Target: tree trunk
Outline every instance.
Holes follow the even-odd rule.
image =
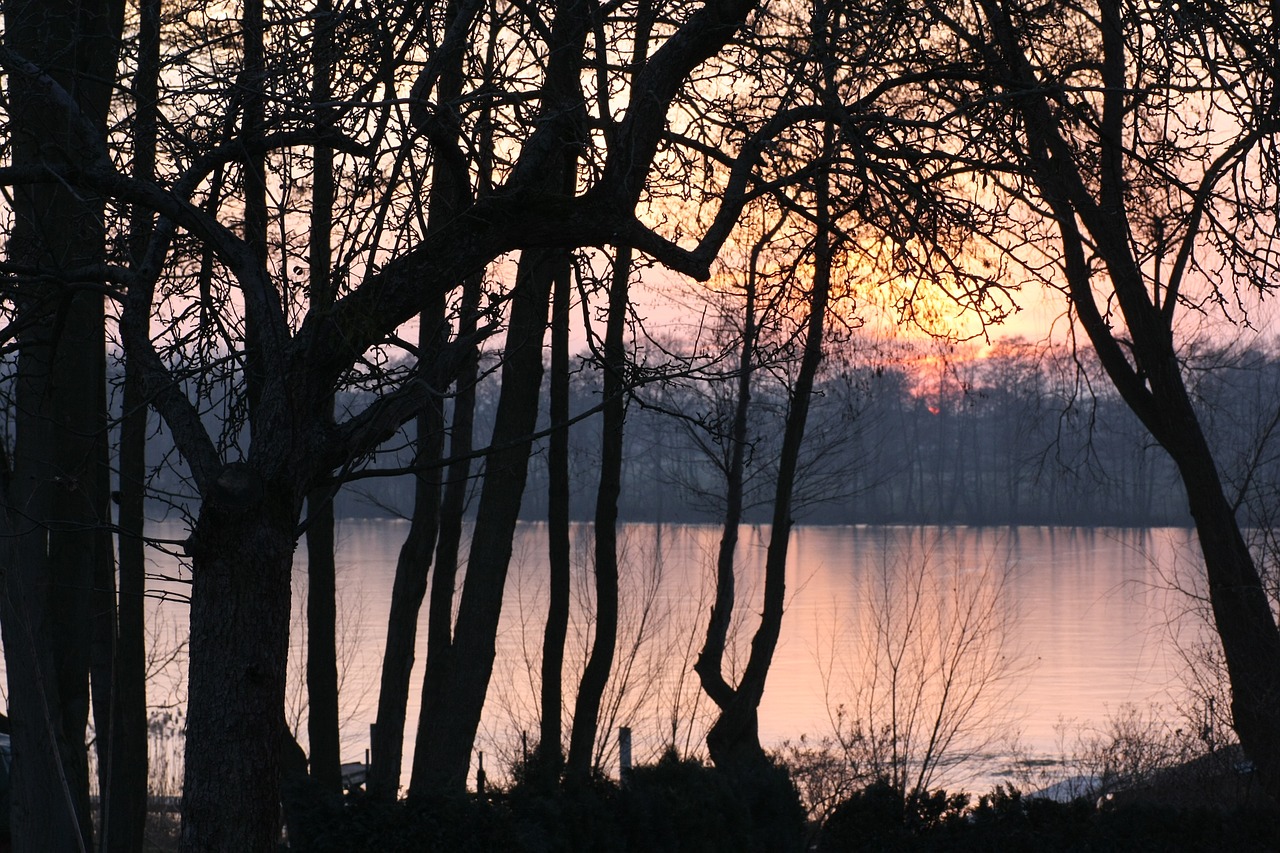
[[[547,619],[545,624],[541,668],[541,719],[538,755],[540,770],[557,775],[563,760],[562,731],[564,650],[570,614],[571,579],[569,441],[569,339],[571,272],[566,266],[554,284],[551,329],[550,420],[552,427],[548,450],[548,550],[549,570]]]
[[[309,773],[324,790],[334,793],[341,792],[341,771],[336,627],[337,623],[336,591],[335,524],[331,488],[321,487],[311,490],[307,501],[308,523],[306,531],[307,555],[307,647],[306,676],[308,704]]]
[[[735,407],[729,439],[729,455],[726,468],[726,506],[717,556],[715,597],[709,619],[706,637],[694,667],[703,689],[718,707],[725,708],[733,699],[733,688],[723,676],[723,659],[734,607],[736,579],[735,554],[743,508],[744,473],[748,417],[750,409],[751,387],[755,364],[756,328],[756,289],[755,260],[759,247],[753,254],[745,290],[742,337],[737,373],[737,387],[734,402]]]
[[[570,253],[563,249],[527,249],[522,252],[511,297],[511,309],[499,400],[464,585],[451,644],[428,656],[409,795],[413,800],[437,791],[463,789],[492,670],[496,638],[513,539],[526,481],[543,371],[542,352],[552,285],[570,263]],[[579,75],[587,22],[586,7],[574,2],[558,8],[553,26],[542,116],[564,133],[533,154],[522,154],[512,181],[526,180],[541,193],[572,197],[581,130],[575,122],[583,118]]]
[[[1280,802],[1280,695],[1280,635],[1250,552],[1242,536],[1234,511],[1224,496],[1220,482],[1210,462],[1189,460],[1179,463],[1206,566],[1215,625],[1222,643],[1232,690],[1232,722],[1243,747],[1255,765],[1265,791]]]
[[[812,288],[808,300],[808,314],[800,366],[790,395],[775,483],[771,531],[766,556],[763,608],[745,669],[738,683],[725,702],[708,691],[721,712],[707,735],[708,752],[716,766],[729,772],[744,786],[766,798],[769,762],[758,738],[758,711],[780,632],[785,600],[786,571],[795,483],[815,380],[823,355],[825,320],[830,293],[834,249],[832,236],[828,173],[821,170],[815,180],[815,217],[818,227],[814,240]],[[698,674],[718,692],[728,687],[720,673],[719,657],[714,660],[716,671]],[[835,150],[834,129],[824,127],[824,158]],[[706,649],[716,650],[709,629]],[[823,31],[815,25],[815,39]],[[830,77],[823,84],[833,89]],[[780,832],[787,832],[786,826],[778,825]]]
[[[824,320],[829,297],[832,251],[830,234],[823,227],[819,232],[815,253],[813,289],[810,298],[804,351],[790,401],[779,458],[770,535],[766,556],[764,598],[760,624],[753,638],[747,665],[730,702],[721,706],[721,714],[707,736],[708,750],[716,767],[750,773],[768,762],[759,741],[757,712],[780,631],[785,601],[785,585],[789,538],[793,523],[792,502],[800,451],[803,441],[816,374],[823,355]],[[820,210],[820,222],[825,222],[825,205]]]
[[[188,707],[181,847],[182,851],[274,851],[279,833],[280,757],[285,732],[283,711],[291,602],[290,583],[296,521],[301,502],[291,485],[266,484],[247,463],[227,465],[205,500],[195,530],[187,544],[193,567]]]
[[[341,793],[341,769],[337,650],[337,622],[335,540],[335,525],[332,487],[327,483],[311,490],[307,500],[308,522],[306,536],[308,559],[307,614],[307,664],[309,773],[322,790]],[[333,150],[320,144],[313,149],[312,201],[309,228],[309,301],[312,312],[328,310],[336,296],[332,268],[331,236],[333,231],[334,176]],[[315,11],[316,28],[312,48],[312,101],[317,128],[324,131],[332,120],[331,85],[333,50],[333,13],[331,0],[320,0]],[[333,421],[334,400],[325,400],[323,418],[331,425]]]
[[[91,438],[105,426],[101,411],[87,410],[74,401],[93,403],[102,373],[86,367],[80,355],[102,351],[101,317],[87,299],[77,299],[60,331],[49,321],[30,327],[20,339],[13,491],[9,499],[10,525],[16,537],[13,559],[8,562],[0,611],[7,670],[13,761],[10,790],[14,849],[34,851],[92,849],[85,733],[89,710],[90,599],[98,539],[96,527],[105,523],[92,504],[98,472]]]
[[[100,849],[112,853],[132,853],[143,848],[148,792],[145,619],[146,556],[144,543],[146,459],[147,402],[141,388],[136,364],[126,359],[119,445],[119,494],[117,543],[119,578],[115,647],[112,665],[111,713],[100,793]],[[143,181],[153,180],[155,172],[160,35],[160,0],[144,0],[139,6],[138,67],[134,80],[134,177]],[[130,222],[130,255],[135,266],[140,262],[153,229],[151,213],[140,208],[133,210]]]
[[[613,663],[618,629],[618,594],[617,521],[622,472],[626,393],[624,337],[632,253],[630,249],[617,248],[610,291],[604,351],[603,406],[601,429],[601,458],[594,524],[595,539],[596,621],[591,654],[583,674],[575,705],[568,769],[576,779],[585,781],[592,767],[601,703]]]
[[[417,445],[416,464],[431,466],[415,475],[415,503],[409,533],[399,552],[392,591],[386,647],[384,653],[377,716],[371,744],[372,765],[368,787],[370,795],[385,801],[394,800],[398,794],[410,677],[415,657],[419,614],[425,594],[438,531],[441,471],[436,464],[440,461],[443,439],[442,412],[434,405],[417,417]],[[443,318],[423,315],[422,324],[438,324]]]
[[[417,418],[415,465],[422,466],[416,473],[415,501],[410,531],[399,556],[393,590],[376,723],[371,740],[372,766],[368,786],[369,792],[378,799],[393,800],[399,790],[410,676],[414,662],[419,611],[425,596],[440,527],[444,417],[443,396],[451,377],[436,377],[439,393]],[[456,127],[434,135],[435,162],[430,190],[429,229],[448,223],[472,199],[465,161],[456,149]],[[448,568],[443,579],[437,570],[429,610],[427,668],[435,651],[448,646],[450,638],[454,568]],[[448,333],[444,292],[433,298],[419,319],[419,364],[425,369],[438,358]],[[457,54],[442,69],[437,85],[437,95],[442,103],[450,103],[461,94],[463,55]],[[446,6],[442,26],[448,31],[459,13],[458,2],[451,0]],[[449,595],[443,614],[437,601],[436,586]]]
[[[94,558],[90,605],[92,617],[92,638],[90,652],[90,677],[99,795],[99,814],[110,814],[101,806],[111,800],[111,771],[113,759],[115,689],[114,668],[118,636],[116,567],[112,533],[105,524],[99,523],[92,551]],[[105,421],[103,434],[94,453],[93,465],[104,473],[94,478],[99,494],[92,497],[93,505],[104,508],[109,519],[110,493],[110,456]],[[111,830],[110,822],[98,821],[100,839]],[[105,360],[101,378],[105,387]],[[105,392],[101,404],[106,412]]]
[[[16,536],[0,594],[12,730],[13,764],[10,791],[14,850],[86,850],[92,845],[85,736],[88,713],[93,584],[112,557],[104,530],[110,519],[107,497],[104,311],[102,295],[70,286],[64,272],[100,262],[103,256],[102,200],[56,183],[14,188],[12,196],[13,224],[7,251],[10,262],[39,275],[18,280],[14,305],[25,325],[18,337],[14,469],[5,494],[10,534]],[[76,100],[102,137],[116,68],[123,3],[73,3],[62,0],[17,0],[4,6],[4,37],[8,48],[36,64]],[[8,75],[12,165],[23,167],[58,164],[75,145],[65,112],[44,101],[40,85],[13,71]]]
[[[117,634],[112,673],[112,708],[106,778],[102,786],[101,850],[125,853],[142,849],[148,793],[145,621],[144,609],[146,560],[144,540],[145,464],[147,408],[132,370],[126,362],[120,447],[119,556],[119,574]]]
[[[1036,163],[1033,177],[1053,213],[1062,241],[1064,270],[1076,315],[1108,375],[1124,401],[1173,459],[1186,489],[1203,554],[1216,630],[1221,640],[1232,691],[1233,722],[1245,752],[1255,763],[1266,791],[1280,800],[1280,737],[1274,724],[1280,717],[1280,635],[1270,603],[1221,481],[1213,455],[1186,388],[1173,334],[1173,304],[1160,307],[1150,300],[1140,268],[1123,236],[1129,232],[1119,170],[1124,153],[1117,144],[1103,147],[1102,205],[1087,197],[1075,163],[1059,155]],[[1118,4],[1105,3],[1102,16],[1108,89],[1105,113],[1109,140],[1121,138],[1113,125],[1123,121],[1124,59]],[[1098,306],[1088,254],[1095,254],[1104,260],[1115,301],[1123,313],[1128,339],[1122,344]],[[1065,147],[1047,104],[1032,100],[1021,105],[1032,143],[1038,151]],[[1014,71],[1025,77],[1030,75],[1006,18],[989,10]],[[1081,222],[1092,237],[1086,249]],[[1175,283],[1165,285],[1170,294]]]
[[[525,484],[543,371],[542,352],[551,283],[566,262],[566,253],[554,250],[528,250],[523,253],[512,298],[511,319],[502,374],[502,386],[478,512],[452,645],[427,661],[409,796],[415,800],[436,791],[464,789],[473,745],[493,666],[497,629],[514,534]]]

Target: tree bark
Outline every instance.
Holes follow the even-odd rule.
[[[184,853],[272,850],[278,836],[281,746],[286,735],[283,712],[290,612],[290,580],[300,499],[293,484],[267,483],[249,463],[234,463],[225,467],[205,498],[196,527],[186,546],[192,562],[190,661],[181,847]]]

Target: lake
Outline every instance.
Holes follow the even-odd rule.
[[[1014,739],[1030,757],[1058,756],[1067,732],[1101,725],[1128,704],[1155,708],[1179,724],[1186,707],[1182,659],[1173,636],[1185,643],[1205,635],[1184,594],[1172,590],[1195,576],[1200,559],[1192,531],[1180,529],[1091,529],[1035,527],[857,527],[800,527],[792,533],[785,621],[759,716],[765,745],[832,734],[837,720],[885,727],[890,703],[927,721],[945,682],[949,699],[972,707],[950,749],[976,758],[963,771],[984,782],[997,778]],[[602,728],[632,727],[636,760],[649,760],[673,742],[683,751],[704,752],[701,740],[712,714],[692,672],[710,606],[718,529],[713,526],[628,524],[621,531],[622,608],[619,650]],[[363,760],[376,697],[394,567],[407,522],[347,519],[338,529],[339,634],[344,761]],[[486,753],[486,772],[499,775],[537,730],[537,689],[546,582],[546,526],[522,524],[515,544],[494,674],[477,748]],[[739,545],[739,601],[726,666],[742,665],[755,627],[768,527],[745,527]],[[570,695],[590,645],[590,527],[574,525],[575,607],[566,656],[565,682]],[[289,714],[305,747],[302,612],[306,583],[305,547],[297,557]],[[180,637],[185,616],[183,603],[155,601],[157,655]],[[181,662],[163,666],[151,701],[181,703]],[[403,785],[408,783],[424,653],[421,647],[413,683]],[[155,553],[155,574],[190,577],[173,557]],[[600,746],[606,771],[616,773],[615,737]],[[181,526],[167,523],[151,530],[161,538],[183,538]],[[183,587],[156,581],[156,590]],[[425,606],[418,638],[425,638]]]

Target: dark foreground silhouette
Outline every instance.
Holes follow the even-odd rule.
[[[622,785],[601,777],[575,786],[532,765],[519,768],[509,789],[389,805],[353,800],[312,828],[305,848],[319,853],[369,851],[460,851],[672,853],[679,851],[750,853],[885,851],[1268,851],[1280,850],[1280,814],[1271,803],[1251,797],[1226,803],[1207,796],[1196,802],[1150,790],[1097,803],[1084,798],[1066,803],[1025,796],[1006,786],[979,798],[936,791],[909,798],[886,783],[873,783],[837,805],[822,825],[806,822],[799,798],[784,769],[777,767],[750,781],[733,780],[710,766],[669,754],[653,765],[634,768]]]

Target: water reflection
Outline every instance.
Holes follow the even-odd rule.
[[[873,599],[880,594],[883,609],[909,593],[922,597],[918,630],[936,638],[952,606],[973,588],[986,588],[992,613],[1001,620],[1004,682],[984,696],[974,713],[1003,738],[1020,730],[1022,743],[1036,754],[1056,753],[1061,722],[1100,722],[1124,703],[1176,703],[1180,696],[1177,656],[1168,647],[1168,577],[1198,560],[1190,532],[1178,529],[812,527],[795,529],[788,572],[787,613],[760,715],[763,742],[831,733],[836,706],[844,704],[857,719],[858,691],[873,679],[867,638],[875,633]],[[601,729],[632,726],[637,760],[653,756],[669,743],[697,750],[712,710],[691,671],[709,608],[717,534],[715,527],[635,524],[622,529],[623,609],[618,662]],[[362,759],[374,710],[389,599],[398,548],[409,527],[400,522],[357,520],[340,523],[338,556],[344,760]],[[545,603],[546,529],[538,523],[520,527],[508,584],[494,675],[478,748],[487,751],[487,770],[519,754],[522,731],[537,732],[537,678]],[[743,663],[759,606],[767,529],[749,528],[741,536],[739,602],[727,661]],[[590,644],[590,527],[575,527],[575,612],[566,651],[565,689],[572,691]],[[291,654],[291,718],[299,722],[305,714],[302,631],[297,629]],[[887,573],[927,565],[918,589],[884,586]],[[408,718],[411,733],[417,720],[423,653],[420,647]],[[180,605],[156,603],[154,613],[170,626],[186,619]],[[300,548],[294,606],[300,614],[305,596],[305,552]],[[611,760],[612,739],[602,746],[606,767]],[[405,772],[412,762],[412,742],[405,745]],[[177,570],[157,557],[157,572]],[[425,611],[418,636],[425,638]]]

